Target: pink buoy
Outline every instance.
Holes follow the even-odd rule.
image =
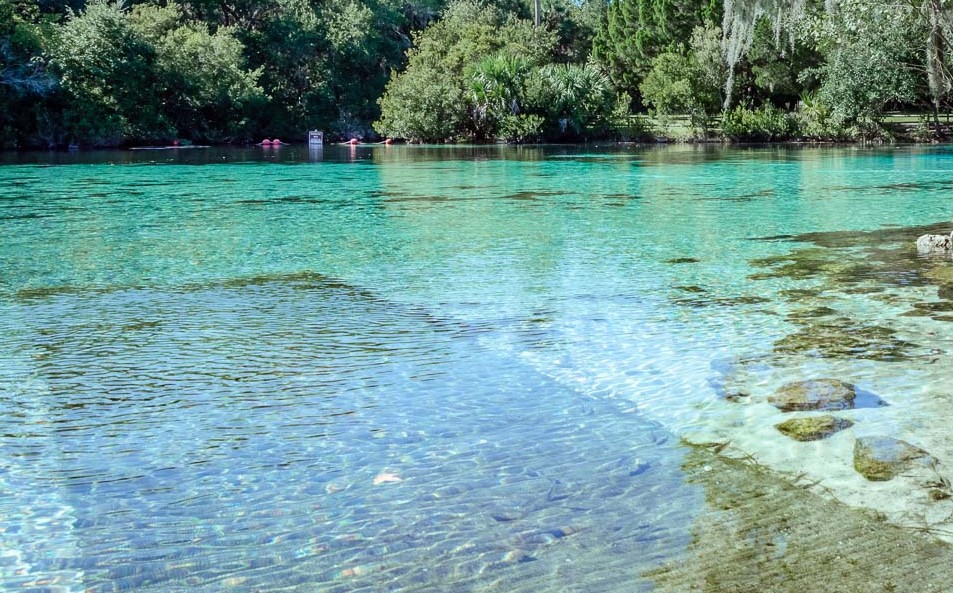
[[[386,145],[390,145],[393,144],[393,140],[389,138],[388,138],[384,140],[384,144]]]
[[[270,144],[275,145],[282,145],[283,143],[280,139],[276,138],[275,139],[271,141],[273,142]]]
[[[259,144],[259,145],[264,146],[268,146],[272,145],[272,141],[266,138],[267,139],[263,139]]]
[[[352,145],[356,145],[359,144],[359,140],[355,138],[351,138],[353,139],[349,140],[348,144]]]

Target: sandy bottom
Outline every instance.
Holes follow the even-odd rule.
[[[700,446],[688,456],[684,467],[693,482],[703,485],[710,509],[694,524],[694,540],[684,561],[673,562],[649,574],[661,591],[749,592],[798,593],[821,591],[832,593],[915,592],[949,592],[953,586],[953,547],[929,535],[887,524],[881,513],[850,507],[814,493],[809,482],[794,482],[746,460],[732,459]]]

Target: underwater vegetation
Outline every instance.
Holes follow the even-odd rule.
[[[933,225],[882,229],[877,231],[812,233],[792,236],[784,240],[800,246],[785,254],[753,260],[750,265],[761,270],[748,277],[754,281],[775,280],[802,281],[809,286],[781,290],[778,294],[793,310],[786,318],[794,330],[775,342],[775,352],[780,355],[805,353],[828,358],[863,359],[886,362],[900,362],[923,356],[923,347],[910,336],[904,336],[891,322],[903,317],[929,317],[936,321],[950,321],[953,310],[953,260],[949,257],[925,257],[917,253],[914,242],[917,236],[946,229],[950,223],[938,223]],[[859,297],[894,306],[908,305],[909,309],[890,318],[858,319],[831,307],[833,299]],[[936,288],[936,300],[922,300],[923,288]]]

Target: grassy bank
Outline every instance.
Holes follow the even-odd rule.
[[[767,130],[754,141],[771,142],[856,142],[871,141],[887,143],[932,143],[953,138],[953,113],[947,112],[939,115],[940,125],[939,134],[935,128],[932,115],[928,113],[906,112],[890,112],[870,130],[865,130],[867,136],[851,135],[852,130],[832,131],[825,137],[804,133],[804,130],[796,130],[788,137],[771,137],[771,131]],[[737,141],[724,132],[722,125],[723,116],[715,116],[709,119],[705,128],[693,123],[689,115],[663,115],[639,114],[630,116],[626,125],[620,126],[623,131],[621,135],[624,140],[648,140],[677,142],[722,141]],[[797,114],[785,114],[790,117],[797,117]]]

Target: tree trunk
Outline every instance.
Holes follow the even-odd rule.
[[[940,101],[939,97],[934,96],[931,105],[935,128],[935,133],[938,138],[942,136],[941,123],[939,117],[939,107]]]
[[[927,4],[929,22],[931,27],[927,49],[928,67],[928,81],[932,98],[931,105],[936,137],[942,137],[941,126],[939,116],[939,110],[942,98],[948,91],[950,83],[950,74],[944,62],[944,56],[947,45],[943,27],[943,7],[940,0],[930,0]]]
[[[535,0],[534,5],[534,23],[537,28],[541,25],[541,0]]]

